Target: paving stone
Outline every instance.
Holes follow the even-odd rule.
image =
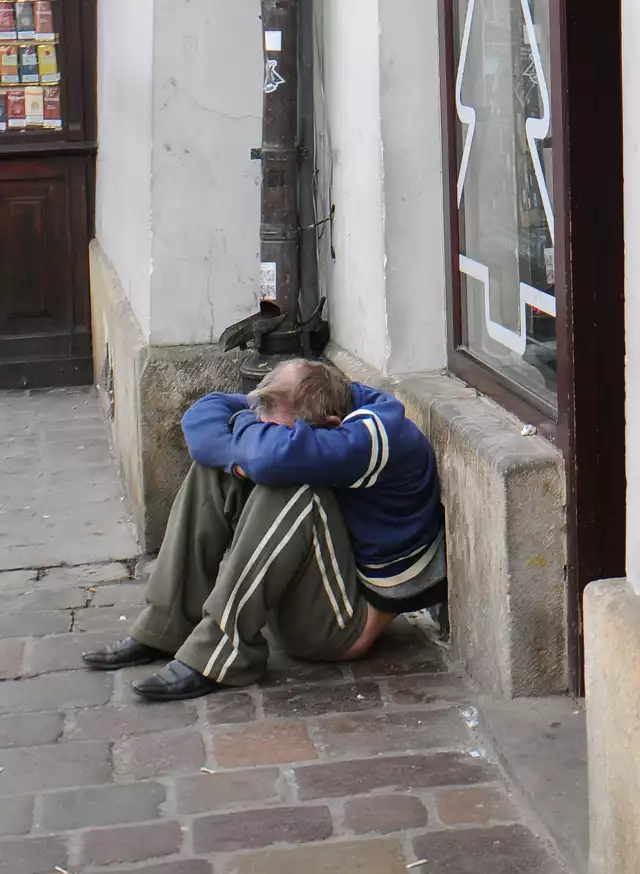
[[[126,637],[135,621],[142,611],[142,607],[130,605],[117,607],[91,607],[77,612],[75,622],[75,630],[83,632],[96,631],[111,631],[117,636]]]
[[[149,706],[141,703],[137,705],[132,704],[121,707],[113,707],[95,708],[77,711],[69,718],[65,732],[65,739],[108,740],[117,741],[126,737],[185,728],[195,723],[197,714],[195,707],[181,702],[172,702],[165,704],[159,703]]]
[[[104,784],[111,781],[111,766],[108,743],[98,742],[79,742],[70,744],[57,744],[49,746],[14,748],[0,751],[0,767],[5,768],[0,775],[0,785],[3,794],[22,793],[75,786]]]
[[[519,818],[512,804],[506,795],[498,787],[473,787],[471,788],[443,790],[437,794],[437,805],[439,818],[446,825],[474,824],[487,825],[490,821],[503,822],[509,822]]]
[[[41,612],[36,611],[10,615],[6,614],[0,615],[0,638],[14,638],[64,633],[69,631],[71,624],[71,613],[61,610]]]
[[[72,567],[53,568],[44,572],[40,581],[39,586],[66,588],[76,586],[96,586],[121,580],[129,579],[129,570],[126,564],[118,562],[111,562],[106,564],[83,565]]]
[[[26,796],[0,797],[0,836],[19,836],[27,834],[32,826],[34,802],[33,796]],[[2,791],[2,785],[0,781],[0,791]]]
[[[145,556],[136,563],[134,574],[135,579],[143,582],[147,582],[157,563],[157,557],[153,556]]]
[[[315,731],[316,742],[321,750],[329,756],[342,756],[355,754],[365,756],[372,756],[384,752],[396,752],[434,748],[463,748],[469,745],[469,736],[455,709],[415,711],[380,714],[375,713],[330,717],[317,723]]]
[[[45,673],[85,669],[81,657],[82,652],[99,649],[115,640],[113,632],[105,632],[92,633],[73,633],[56,635],[52,637],[31,640],[26,648],[24,669],[27,676],[34,676]]]
[[[21,592],[32,588],[36,578],[37,572],[34,570],[20,570],[12,571],[0,572],[0,592],[4,593],[9,592]]]
[[[559,874],[562,870],[548,852],[544,844],[529,831],[521,826],[499,826],[491,829],[468,829],[432,833],[413,839],[414,849],[418,858],[427,858],[429,865],[434,872],[454,872],[458,874],[477,874],[484,871],[493,874],[513,874],[519,872],[530,874]]]
[[[241,767],[251,765],[263,765],[303,761],[317,758],[317,753],[310,739],[306,726],[301,723],[275,724],[265,722],[235,730],[219,731],[214,736],[214,751],[217,762],[224,767]]]
[[[45,838],[0,841],[0,874],[51,874],[56,866],[66,869],[67,865],[67,851],[65,843],[59,839],[51,837]]]
[[[176,804],[178,813],[187,814],[215,811],[243,804],[283,800],[278,770],[273,768],[251,768],[253,769],[209,774],[200,773],[195,775],[178,779],[175,784]]]
[[[26,643],[22,640],[8,638],[0,640],[0,680],[11,680],[16,679],[22,675],[22,669],[23,655],[25,644]]]
[[[185,773],[196,771],[205,764],[205,753],[203,741],[198,731],[182,731],[136,737],[116,744],[113,750],[113,758],[116,773],[135,779],[143,779],[161,775]]]
[[[443,753],[430,756],[393,756],[368,760],[304,766],[296,768],[294,773],[298,788],[298,795],[301,801],[365,794],[378,790],[407,790],[452,785],[462,786],[487,782],[496,779],[497,772],[484,761],[456,753]]]
[[[211,863],[201,859],[188,859],[150,865],[146,865],[133,869],[109,868],[109,874],[212,874],[212,870]]]
[[[266,716],[281,717],[308,717],[334,713],[353,712],[371,710],[381,707],[380,691],[376,683],[365,682],[361,683],[284,689],[263,692],[264,711]]]
[[[113,459],[109,446],[103,435],[101,439],[92,438],[84,432],[71,439],[59,439],[55,441],[47,441],[44,448],[43,459],[44,464],[52,466],[59,470],[78,465],[88,470],[94,466],[109,465]]]
[[[427,824],[428,817],[426,809],[419,799],[413,796],[391,795],[354,799],[348,801],[345,806],[345,826],[357,834],[373,833],[382,834],[423,827]]]
[[[369,655],[357,662],[352,663],[351,667],[356,678],[369,678],[426,673],[442,672],[447,670],[442,654],[436,646],[430,643],[420,631],[407,623],[403,618],[396,621],[378,641]]]
[[[469,696],[469,691],[464,681],[458,674],[449,673],[429,674],[422,676],[400,677],[390,678],[387,682],[387,697],[394,704],[402,706],[415,706],[433,704],[439,702],[466,700]]]
[[[92,606],[97,607],[102,607],[118,605],[127,607],[131,605],[140,606],[144,604],[145,598],[146,584],[141,584],[127,580],[118,583],[100,586],[93,595],[92,602]]]
[[[42,801],[42,827],[47,831],[55,832],[72,830],[92,826],[105,826],[154,820],[160,816],[160,806],[165,800],[165,787],[157,783],[139,783],[132,784],[88,787],[59,792],[44,794]]]
[[[103,673],[82,670],[3,683],[0,699],[0,713],[43,711],[79,707],[88,707],[102,705],[109,700],[112,688],[111,677]]]
[[[337,665],[300,662],[292,659],[280,652],[272,652],[268,665],[267,675],[260,681],[260,687],[265,688],[316,683],[338,682],[343,679],[343,670]]]
[[[56,743],[62,734],[64,723],[64,714],[53,712],[47,713],[13,714],[0,717],[0,748],[37,746]]]
[[[377,840],[350,842],[334,842],[294,849],[245,854],[234,858],[227,865],[227,874],[311,874],[406,874],[406,862],[399,841]]]
[[[59,590],[45,589],[33,589],[21,594],[16,593],[0,595],[0,611],[6,614],[24,613],[34,611],[44,612],[80,608],[86,605],[88,596],[86,589],[77,588],[73,589]]]
[[[292,844],[325,840],[333,835],[333,825],[330,811],[326,806],[308,807],[270,808],[258,810],[245,810],[240,814],[220,814],[195,820],[193,827],[193,838],[195,853],[226,852],[262,848],[281,842]]]
[[[208,697],[206,704],[207,720],[210,725],[219,725],[250,722],[255,721],[257,717],[257,704],[255,699],[251,694],[244,692],[219,692]]]
[[[135,862],[167,856],[181,851],[183,836],[179,822],[170,821],[134,826],[109,828],[87,831],[81,836],[80,865],[106,865],[114,863]]]

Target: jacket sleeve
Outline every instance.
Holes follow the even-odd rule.
[[[232,418],[240,412],[248,410],[248,403],[245,395],[237,394],[212,393],[198,400],[185,414],[182,420],[182,428],[191,457],[197,463],[211,467],[230,469],[232,465],[231,445],[232,441]]]
[[[292,428],[259,422],[252,412],[240,414],[234,422],[231,453],[234,460],[255,483],[276,486],[310,485],[343,488],[369,487],[374,484],[389,458],[389,443],[386,431],[379,417],[367,411],[360,411],[334,429],[316,428],[297,421]]]

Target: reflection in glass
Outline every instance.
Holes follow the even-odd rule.
[[[456,0],[459,38],[456,103],[459,120],[459,195],[463,310],[469,351],[487,364],[552,404],[556,402],[555,276],[550,83],[550,32],[549,0]]]

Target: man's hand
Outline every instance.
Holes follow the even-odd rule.
[[[249,479],[249,478],[245,472],[239,465],[235,465],[234,468],[234,474],[242,478]]]

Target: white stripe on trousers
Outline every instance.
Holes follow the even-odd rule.
[[[336,582],[340,590],[345,611],[348,619],[352,618],[354,613],[353,607],[348,597],[345,584],[336,555],[326,512],[318,495],[314,493],[314,502],[318,509],[323,525],[324,531],[324,535],[327,545]]]
[[[303,485],[290,500],[279,514],[258,545],[242,572],[229,598],[220,623],[221,630],[225,632],[233,607],[235,599],[246,577],[259,558],[262,552],[290,510],[309,487]],[[225,633],[208,662],[203,675],[208,677],[229,638]]]
[[[264,566],[256,578],[239,603],[236,615],[234,631],[232,642],[234,649],[223,666],[221,671],[217,678],[218,682],[223,682],[225,676],[229,668],[233,663],[239,653],[238,650],[239,637],[238,626],[241,610],[252,596],[266,575],[275,560],[288,544],[296,533],[308,515],[312,512],[313,505],[311,501],[298,517],[287,534],[272,553]]]
[[[314,526],[313,538],[314,540],[314,548],[317,562],[322,578],[324,587],[340,628],[345,629],[345,623],[342,617],[338,604],[336,600],[329,581],[318,538],[316,526]]]

